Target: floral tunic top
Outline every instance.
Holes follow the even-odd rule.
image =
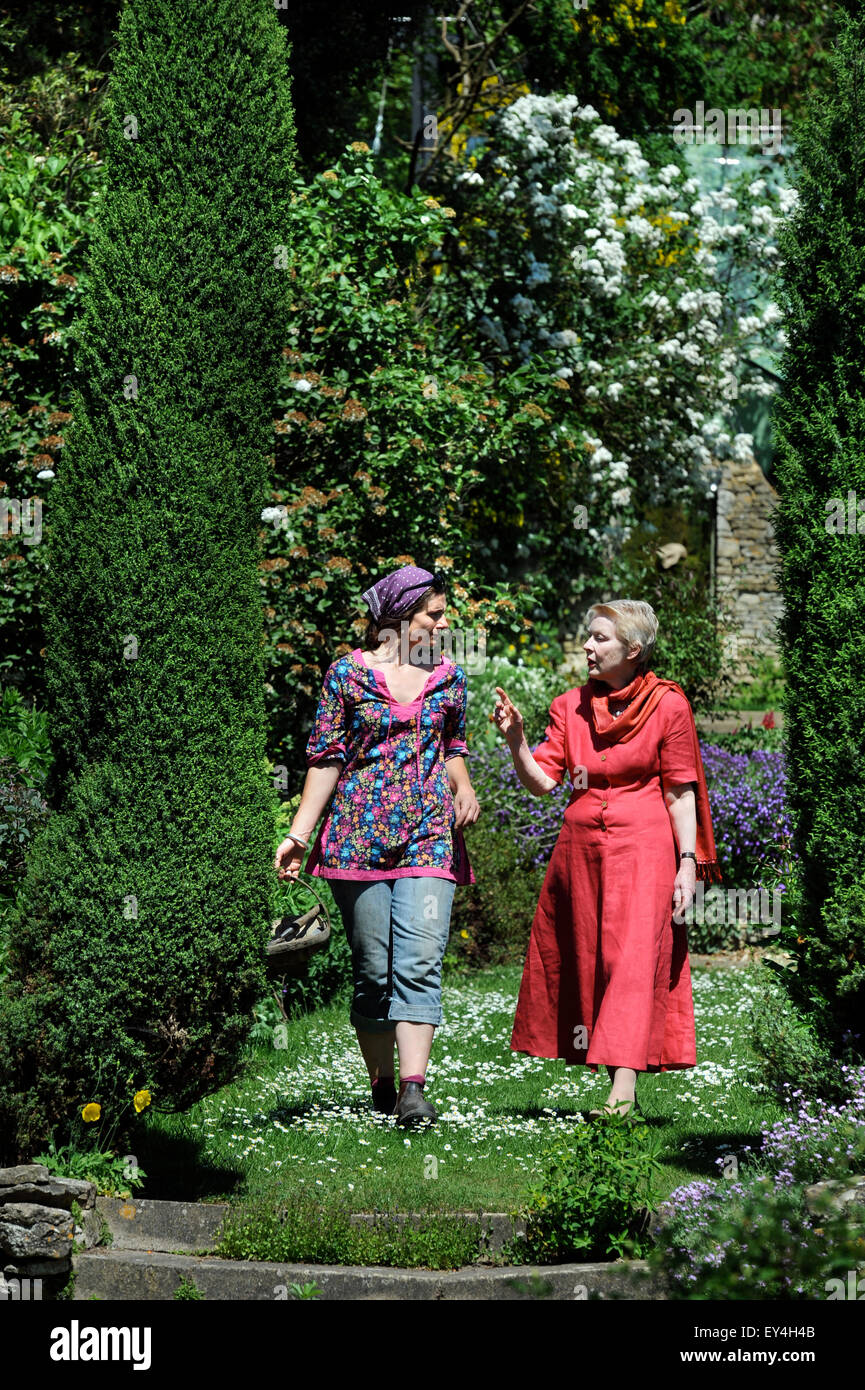
[[[326,672],[315,720],[305,752],[308,766],[336,758],[344,763],[324,824],[311,850],[305,871],[331,879],[391,879],[403,876],[434,876],[465,884],[476,881],[466,853],[462,831],[453,829],[453,799],[444,761],[468,753],[465,737],[467,682],[464,670],[445,657],[431,673],[421,694],[408,705],[393,701],[383,672],[365,665],[359,648],[333,662]]]

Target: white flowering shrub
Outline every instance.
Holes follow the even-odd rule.
[[[747,173],[723,190],[705,193],[672,156],[683,158],[671,138],[669,162],[653,169],[635,140],[625,139],[574,95],[543,97],[529,93],[501,110],[469,146],[468,166],[457,175],[448,199],[459,209],[461,238],[451,262],[438,277],[436,310],[445,320],[457,312],[488,345],[489,359],[500,373],[544,371],[570,387],[568,431],[580,446],[574,464],[590,455],[590,474],[578,484],[589,515],[588,537],[627,531],[637,503],[658,506],[695,485],[712,457],[744,457],[752,443],[750,435],[729,435],[729,402],[745,394],[771,395],[775,383],[757,362],[783,345],[777,305],[765,302],[777,253],[775,234],[795,200],[794,192]]]

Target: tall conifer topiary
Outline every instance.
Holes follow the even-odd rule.
[[[782,302],[787,313],[782,388],[777,404],[778,483],[781,496],[775,519],[785,611],[781,627],[787,682],[784,710],[789,762],[789,792],[801,869],[791,943],[797,956],[796,972],[787,982],[832,1051],[862,1055],[865,1013],[865,589],[865,131],[860,107],[865,86],[865,21],[857,11],[843,25],[835,56],[833,88],[812,104],[808,120],[796,132],[799,203],[781,238]]]
[[[149,1091],[153,1104],[182,1109],[235,1076],[252,1004],[264,983],[264,949],[274,909],[273,841],[275,794],[267,779],[258,534],[267,492],[277,369],[289,308],[288,206],[294,147],[287,44],[274,7],[259,0],[129,0],[122,13],[107,111],[106,191],[98,207],[86,304],[77,328],[75,420],[44,518],[49,573],[44,599],[46,679],[55,762],[50,790],[54,814],[33,851],[10,943],[10,974],[0,1000],[0,1143],[6,1156],[26,1157],[93,1103],[101,1106],[101,1123],[129,1142],[133,1092]]]

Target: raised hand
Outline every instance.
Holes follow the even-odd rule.
[[[492,717],[497,727],[510,744],[512,740],[520,741],[524,734],[523,716],[510,700],[503,688],[495,687],[498,698],[494,713]]]

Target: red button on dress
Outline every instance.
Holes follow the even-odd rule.
[[[638,1071],[663,1071],[696,1065],[695,1029],[685,926],[673,922],[672,894],[676,872],[676,842],[662,789],[698,780],[691,750],[688,701],[670,689],[634,737],[620,744],[598,735],[592,725],[589,686],[571,689],[552,702],[545,738],[533,754],[540,767],[559,783],[568,768],[585,767],[587,785],[574,787],[546,874],[532,926],[511,1041],[512,1050],[573,1063],[630,1067]]]

